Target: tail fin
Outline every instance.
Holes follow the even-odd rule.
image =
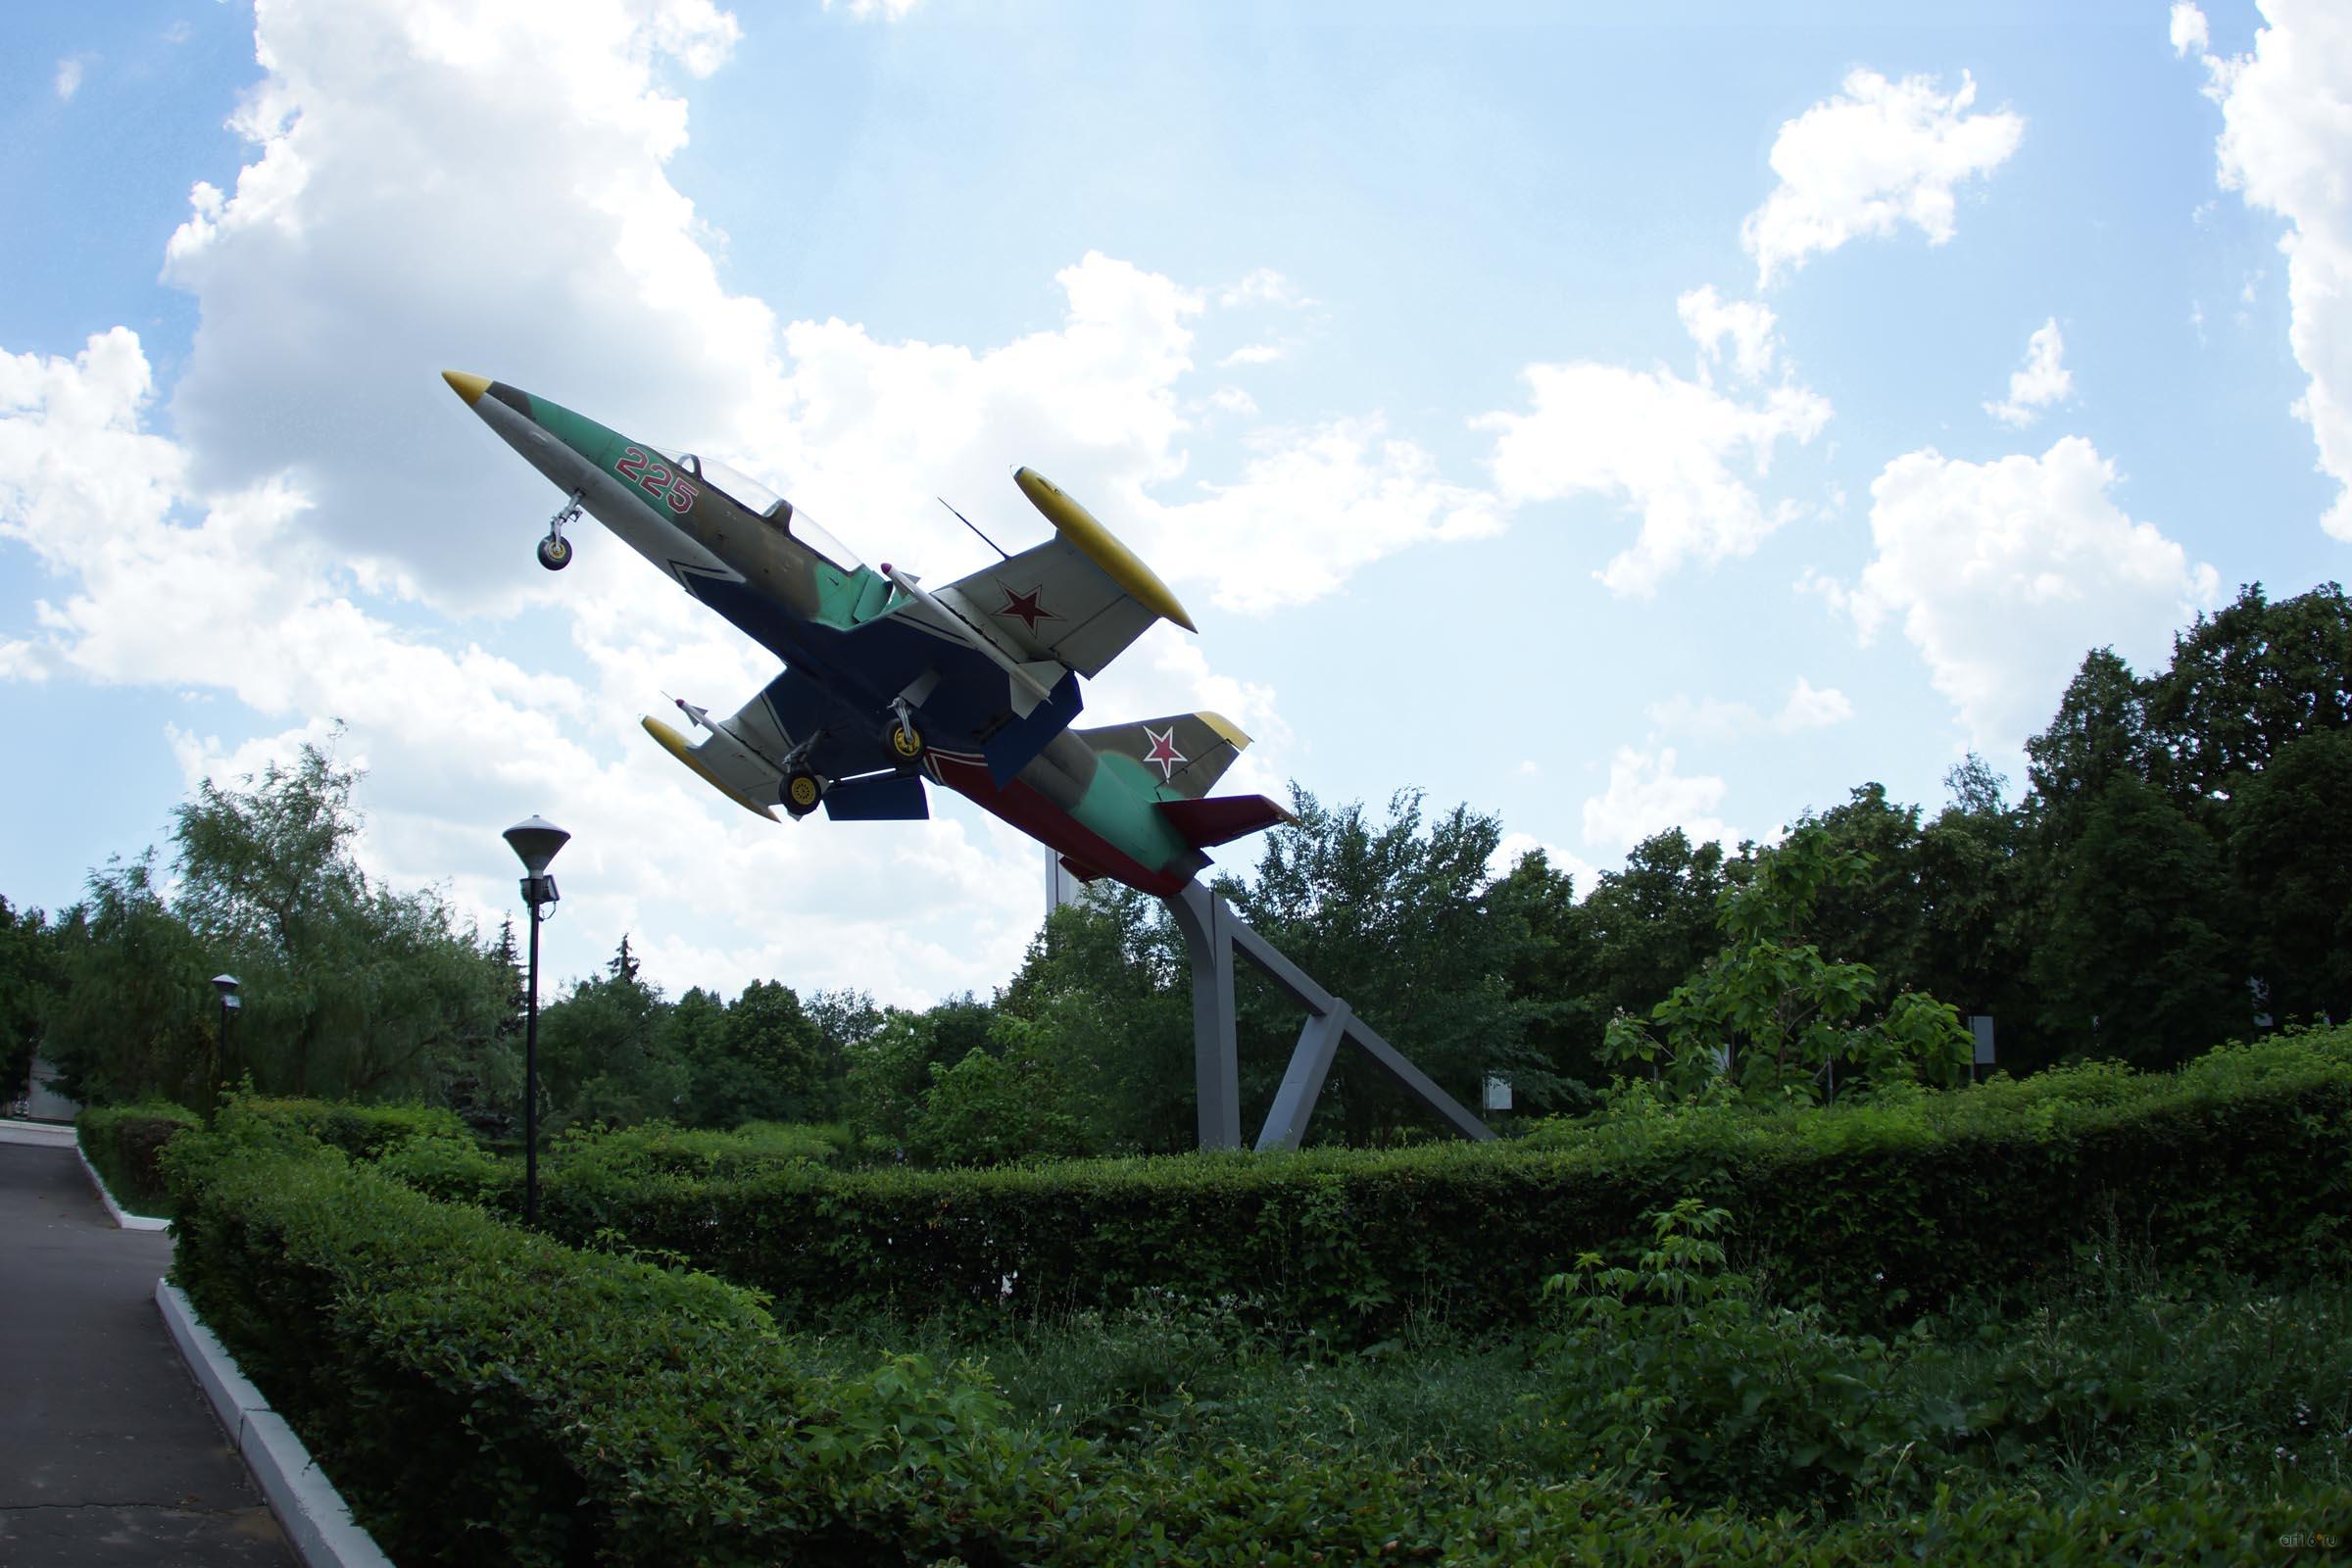
[[[1197,800],[1205,795],[1250,743],[1251,738],[1219,713],[1201,711],[1068,732],[1102,755],[1123,755],[1145,764],[1163,800]]]

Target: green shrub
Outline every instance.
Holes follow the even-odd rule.
[[[543,1173],[542,1223],[581,1244],[608,1230],[770,1294],[789,1322],[823,1325],[875,1316],[1116,1309],[1152,1287],[1250,1300],[1268,1325],[1361,1346],[1394,1338],[1411,1321],[1438,1319],[1471,1332],[1529,1325],[1543,1280],[1569,1258],[1638,1230],[1643,1215],[1691,1195],[1737,1218],[1737,1261],[1777,1300],[1823,1303],[1853,1329],[1878,1331],[1981,1295],[2033,1288],[2112,1228],[2181,1267],[2307,1277],[2352,1259],[2352,1028],[2221,1050],[2170,1076],[2087,1068],[1939,1094],[1912,1088],[1821,1110],[1665,1104],[1631,1096],[1605,1117],[1546,1127],[1520,1143],[1096,1161],[970,1170],[828,1170],[808,1162],[659,1172],[564,1158]]]
[[[361,1103],[301,1099],[275,1099],[233,1095],[228,1105],[240,1118],[291,1128],[359,1158],[373,1159],[415,1139],[471,1140],[465,1122],[453,1110],[415,1103]]]
[[[135,1214],[170,1216],[173,1201],[157,1163],[164,1149],[185,1129],[201,1124],[197,1113],[170,1102],[148,1101],[126,1105],[85,1107],[77,1116],[75,1126],[80,1148],[101,1176],[120,1206]]]
[[[393,1556],[404,1563],[803,1564],[1324,1564],[1394,1561],[1790,1565],[2298,1561],[2313,1534],[2337,1528],[2346,1494],[2286,1476],[2265,1492],[2230,1484],[2192,1443],[2150,1467],[2058,1503],[2022,1487],[1962,1497],[1942,1489],[1898,1513],[1840,1522],[1632,1500],[1604,1481],[1530,1486],[1518,1474],[1466,1472],[1427,1459],[1367,1465],[1331,1450],[1124,1453],[1021,1427],[981,1374],[895,1355],[858,1376],[816,1371],[750,1293],[705,1278],[560,1246],[472,1208],[436,1202],[268,1117],[249,1116],[177,1140],[165,1160],[184,1215],[175,1275],[263,1390],[291,1420]]]

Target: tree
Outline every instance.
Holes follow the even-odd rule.
[[[821,1112],[826,1099],[822,1037],[815,1023],[807,1016],[794,990],[777,981],[753,981],[727,1009],[723,1036],[732,1102],[727,1117],[715,1125],[734,1125],[757,1119],[792,1120],[810,1119]]]
[[[1878,989],[1878,977],[1866,963],[1829,957],[1808,936],[1828,891],[1866,884],[1872,869],[1868,856],[1839,845],[1833,829],[1810,822],[1755,861],[1752,876],[1718,899],[1723,949],[1653,1009],[1649,1027],[1625,1018],[1612,1021],[1603,1048],[1620,1065],[1649,1064],[1681,1094],[1694,1094],[1724,1082],[1750,1099],[1814,1096],[1830,1064],[1848,1063],[1879,1084],[1922,1074],[1948,1083],[1968,1062],[1969,1038],[1948,1006],[1914,993],[1901,993],[1875,1025],[1862,1023]]]
[[[998,1004],[1001,1014],[1021,1021],[1029,1049],[1053,1068],[1089,1147],[1101,1152],[1174,1152],[1193,1147],[1197,1136],[1191,986],[1180,936],[1169,919],[1140,893],[1102,883],[1086,901],[1053,910]]]
[[[882,1027],[886,1014],[867,992],[846,989],[815,991],[804,1000],[804,1008],[819,1032],[823,1090],[811,1112],[829,1120],[843,1116],[847,1103],[847,1076],[855,1053]]]
[[[2048,921],[2032,962],[2045,1026],[2082,1044],[2077,1054],[2118,1056],[2143,1068],[2168,1068],[2249,1028],[2251,1009],[2246,974],[2227,938],[2230,890],[2219,850],[2205,833],[2158,790],[2128,773],[2117,773],[2082,809],[2080,832],[2053,861]]]
[[[2243,587],[2235,603],[2177,635],[2170,668],[2147,683],[2146,714],[2156,778],[2184,806],[2214,808],[2230,799],[2245,778],[2265,770],[2278,755],[2302,736],[2352,729],[2352,606],[2339,586],[2329,582],[2294,599],[2270,604],[2259,582]]]
[[[540,1057],[542,1088],[557,1126],[579,1121],[606,1121],[626,1125],[651,1119],[678,1117],[684,1110],[690,1084],[688,1065],[663,1054],[659,1045],[664,1005],[660,993],[640,979],[626,940],[604,973],[581,981],[540,1015]]]
[[[938,1165],[987,1164],[1081,1152],[1082,1141],[1077,1121],[1065,1108],[1066,1090],[1046,1060],[1019,1041],[1025,1026],[1007,1018],[1009,1038],[998,1054],[975,1047],[953,1065],[935,1062],[928,1068],[933,1080],[910,1123],[906,1140],[908,1152],[919,1162]]]
[[[2146,778],[2149,759],[2145,694],[2126,663],[2108,648],[2089,653],[2068,687],[2049,727],[2025,745],[2036,816],[2045,823],[2052,842],[2063,844],[2075,835],[2083,809],[2117,777]]]
[[[58,937],[40,908],[16,910],[0,896],[0,1104],[16,1099],[27,1083],[45,1016],[51,1007],[61,976]]]
[[[1458,1100],[1475,1104],[1482,1079],[1495,1072],[1535,1084],[1547,1070],[1524,1046],[1521,1010],[1513,1002],[1505,975],[1527,931],[1520,921],[1494,918],[1486,896],[1501,825],[1461,806],[1424,822],[1421,794],[1407,790],[1391,798],[1387,822],[1374,824],[1359,802],[1333,809],[1294,783],[1294,821],[1270,834],[1253,885],[1220,884],[1245,918]],[[1348,1142],[1362,1144],[1389,1127],[1424,1125],[1426,1119],[1353,1053],[1342,1053],[1327,1083],[1318,1131],[1344,1125]],[[1289,1001],[1253,987],[1254,1000],[1241,1010],[1250,1045],[1243,1062],[1245,1100],[1269,1102],[1302,1019]]]
[[[499,1027],[508,990],[507,974],[437,892],[399,893],[370,885],[353,855],[362,823],[351,798],[361,775],[306,744],[291,766],[272,763],[242,789],[223,789],[208,779],[175,811],[176,912],[207,950],[215,965],[241,976],[244,1005],[231,1041],[232,1075],[247,1073],[271,1092],[376,1098],[405,1094],[445,1095],[453,1082],[507,1084]]]
[[[85,901],[67,913],[57,933],[61,986],[44,1039],[65,1093],[90,1103],[121,1102],[159,1095],[192,1105],[210,1104],[217,1074],[215,1014],[206,949],[165,903],[156,887],[153,851],[127,862],[117,858],[89,876]]]
[[[868,1136],[905,1140],[910,1120],[933,1080],[932,1065],[958,1062],[973,1050],[990,1051],[995,1009],[966,994],[947,999],[921,1014],[889,1008],[878,1028],[857,1046],[847,1072],[848,1111],[854,1123]]]
[[[1501,917],[1516,921],[1524,935],[1505,970],[1506,986],[1522,1016],[1523,1042],[1529,1054],[1542,1061],[1551,1081],[1530,1099],[1536,1108],[1579,1108],[1608,1076],[1599,1050],[1609,1013],[1602,996],[1599,944],[1592,922],[1575,901],[1572,875],[1552,868],[1544,850],[1527,851],[1488,893],[1488,906]]]
[[[2261,771],[2241,780],[2228,809],[2229,854],[2248,930],[2250,968],[2264,979],[2270,1011],[2280,1020],[2352,1019],[2352,731],[2337,729],[2304,735],[2279,749]]]
[[[1717,902],[1729,884],[1722,846],[1712,843],[1694,847],[1679,827],[1646,838],[1632,851],[1622,871],[1601,873],[1590,898],[1579,908],[1593,948],[1593,997],[1606,1018],[1645,1015],[1718,948]]]

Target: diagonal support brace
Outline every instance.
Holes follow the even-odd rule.
[[[1242,1148],[1234,984],[1235,955],[1247,957],[1309,1014],[1254,1149],[1260,1152],[1298,1147],[1342,1043],[1353,1043],[1390,1079],[1453,1131],[1473,1141],[1490,1141],[1494,1134],[1334,996],[1245,922],[1221,898],[1197,881],[1164,902],[1187,944],[1193,971],[1199,1135],[1201,1149]]]

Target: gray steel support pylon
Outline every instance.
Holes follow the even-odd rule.
[[[1309,1014],[1255,1147],[1258,1152],[1298,1147],[1342,1042],[1355,1044],[1387,1077],[1463,1137],[1482,1142],[1495,1136],[1482,1121],[1439,1087],[1351,1010],[1261,937],[1210,889],[1197,882],[1164,903],[1186,940],[1191,958],[1194,993],[1199,1138],[1202,1149],[1239,1149],[1242,1145],[1234,978],[1236,954],[1247,956]]]

